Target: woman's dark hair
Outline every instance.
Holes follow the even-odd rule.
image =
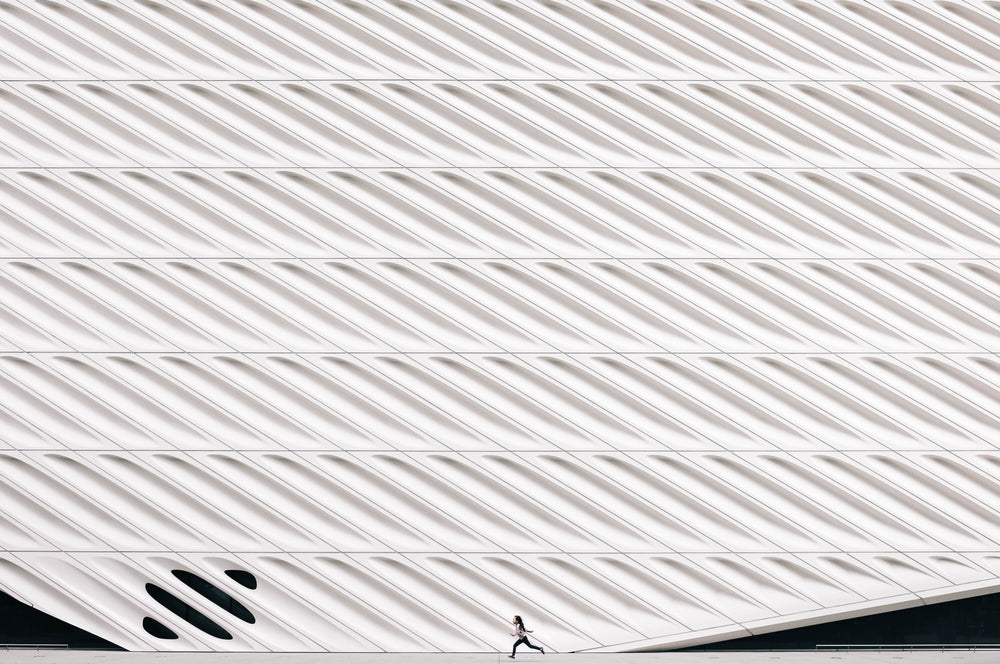
[[[522,619],[519,615],[515,615],[514,618],[517,622],[521,628],[524,628],[524,624]]]

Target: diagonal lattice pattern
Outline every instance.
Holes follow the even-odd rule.
[[[623,650],[695,644],[993,591],[1000,589],[1000,296],[1000,11],[995,3],[555,0],[543,2],[413,0],[165,1],[48,0],[0,5],[0,590],[131,650],[478,651],[507,647],[505,621],[521,612],[553,650]]]

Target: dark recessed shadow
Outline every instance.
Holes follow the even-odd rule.
[[[812,650],[820,645],[899,644],[905,645],[926,644],[1000,644],[1000,623],[996,619],[1000,606],[1000,594],[994,594],[893,611],[726,641],[683,649],[689,651]]]
[[[252,573],[242,570],[226,570],[225,574],[238,583],[251,590],[256,589],[258,584],[256,578]]]
[[[152,636],[156,638],[165,639],[177,639],[178,635],[170,629],[158,621],[150,617],[144,617],[142,625],[144,630]]]
[[[120,646],[39,610],[0,590],[0,642],[7,644],[54,644],[65,645],[71,649],[106,650],[124,650]]]
[[[172,570],[173,575],[190,588],[218,606],[244,621],[252,624],[256,622],[254,615],[242,604],[230,595],[210,582],[192,573],[182,570]]]
[[[232,640],[232,635],[222,627],[209,618],[169,592],[151,583],[147,583],[145,587],[151,597],[167,609],[193,626],[211,636],[225,640]]]

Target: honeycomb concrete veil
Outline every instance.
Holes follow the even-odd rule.
[[[5,0],[0,15],[0,590],[130,650],[329,651],[488,651],[510,647],[509,617],[521,613],[539,643],[554,651],[620,651],[700,644],[1000,590],[1000,5],[995,2],[823,0],[376,0]]]

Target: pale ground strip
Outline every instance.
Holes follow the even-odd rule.
[[[505,654],[461,653],[436,654],[432,653],[393,653],[389,654],[355,653],[328,654],[324,653],[192,653],[52,651],[0,651],[0,664],[233,664],[245,662],[252,664],[412,664],[487,664],[510,661]],[[991,664],[1000,661],[1000,650],[974,651],[956,651],[816,652],[737,652],[609,654],[537,654],[518,656],[515,661],[545,662],[549,664],[935,664],[948,662],[959,664]]]

